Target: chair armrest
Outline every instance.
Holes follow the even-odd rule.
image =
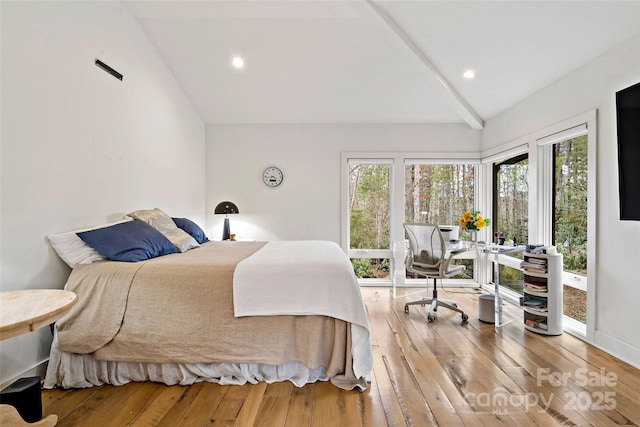
[[[452,259],[454,255],[465,252],[468,250],[465,248],[461,248],[459,249],[453,250],[449,252],[449,256],[446,259],[444,263],[444,270],[445,272],[449,270],[449,266]]]

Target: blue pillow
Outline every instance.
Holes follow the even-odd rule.
[[[103,228],[77,233],[78,237],[108,259],[116,261],[136,262],[160,256],[178,252],[176,246],[172,243],[160,232],[142,220],[134,220]]]
[[[188,233],[190,235],[200,244],[202,244],[209,241],[203,230],[194,222],[186,218],[172,218],[175,223],[177,227]]]

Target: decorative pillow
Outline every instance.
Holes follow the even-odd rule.
[[[116,261],[136,262],[160,256],[178,252],[175,246],[160,232],[143,221],[136,220],[117,224],[109,227],[76,233],[82,240],[108,259]]]
[[[132,221],[132,218],[123,219],[125,220],[89,228],[80,229],[64,233],[52,234],[46,235],[49,242],[60,258],[72,268],[79,264],[90,264],[94,262],[107,259],[79,238],[76,233],[80,232],[93,230],[107,227],[124,222]]]
[[[198,225],[192,221],[186,218],[172,218],[177,227],[181,229],[190,235],[200,244],[208,242],[209,240],[202,229]]]
[[[199,247],[199,243],[187,233],[176,226],[176,225],[169,215],[168,215],[160,209],[156,208],[152,210],[138,210],[127,215],[131,217],[145,222],[160,232],[166,237],[177,247],[180,252],[185,252],[193,248]]]

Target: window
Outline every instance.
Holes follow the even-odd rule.
[[[528,201],[529,193],[528,176],[529,168],[527,153],[494,164],[493,171],[493,219],[494,241],[496,240],[495,233],[502,233],[507,240],[513,240],[525,244],[528,240]]]
[[[491,213],[493,232],[506,230],[506,239],[515,237],[518,243],[554,245],[563,256],[564,330],[593,342],[595,333],[595,320],[593,316],[595,305],[595,283],[594,258],[596,241],[595,224],[596,202],[595,180],[596,174],[596,139],[597,129],[596,114],[594,110],[519,139],[501,147],[502,151],[489,155],[482,160],[486,167],[479,170],[483,173],[493,170],[492,178],[481,181],[488,187],[492,188],[491,201],[493,208]],[[507,298],[516,301],[521,293],[521,273],[518,259],[507,256],[500,256],[500,282]],[[483,270],[483,282],[489,281],[493,268]]]
[[[587,207],[588,171],[588,147],[586,134],[574,137],[553,144],[554,180],[553,188],[554,192],[553,203],[552,239],[559,252],[563,254],[563,264],[565,276],[564,295],[564,314],[586,324],[586,285],[581,285],[580,281],[586,283],[587,269],[587,228],[588,222]]]
[[[494,234],[493,241],[497,241],[499,236],[503,236],[509,243],[524,244],[528,243],[528,227],[529,169],[528,154],[525,153],[493,164],[493,208],[492,229]],[[523,274],[515,264],[507,265],[499,265],[500,282],[501,286],[508,288],[522,295]],[[520,259],[523,259],[523,252],[513,252],[505,255]]]
[[[388,279],[390,275],[390,264],[391,246],[390,242],[391,194],[391,181],[392,165],[391,161],[349,160],[348,165],[349,170],[348,175],[349,247],[348,255],[351,259],[357,277],[363,279]]]
[[[596,200],[589,200],[594,172],[590,170],[594,164],[589,153],[596,148],[590,141],[591,133],[586,124],[568,129],[538,140],[541,177],[541,193],[545,201],[541,212],[543,236],[546,242],[554,245],[563,256],[563,282],[564,314],[582,326],[581,333],[585,331],[585,324],[588,320],[589,293],[588,288],[588,273],[589,247],[593,247],[593,236],[589,234],[592,227],[589,220]]]
[[[405,207],[404,212],[405,222],[424,222],[445,225],[457,225],[459,217],[466,211],[475,211],[475,166],[470,164],[431,164],[409,162],[405,163]],[[470,259],[465,260],[457,259],[453,263],[463,264],[467,267],[463,274],[465,278],[474,278],[474,260]],[[461,229],[460,238],[468,240],[468,232]]]
[[[457,225],[460,217],[465,211],[474,209],[475,189],[475,170],[473,165],[463,164],[424,164],[408,163],[405,167],[405,222],[426,222],[440,224]]]
[[[413,221],[422,222],[428,220],[447,225],[457,225],[459,217],[467,210],[474,209],[477,198],[477,160],[442,158],[426,158],[414,153],[386,153],[342,153],[342,166],[341,213],[342,217],[341,244],[351,260],[360,284],[377,285],[404,284],[407,278],[404,263],[403,246],[406,238],[403,223]],[[463,263],[468,267],[464,276],[444,280],[443,283],[477,285],[475,269],[476,253],[468,252],[456,258],[456,263]],[[468,240],[468,235],[464,231],[459,238]]]

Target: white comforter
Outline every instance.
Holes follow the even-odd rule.
[[[357,378],[367,376],[371,370],[373,363],[368,321],[357,281],[351,264],[341,248],[336,243],[325,241],[273,241],[268,243],[260,250],[240,262],[235,269],[233,283],[234,316],[238,317],[249,316],[294,315],[324,315],[350,322],[352,337],[353,371]]]

